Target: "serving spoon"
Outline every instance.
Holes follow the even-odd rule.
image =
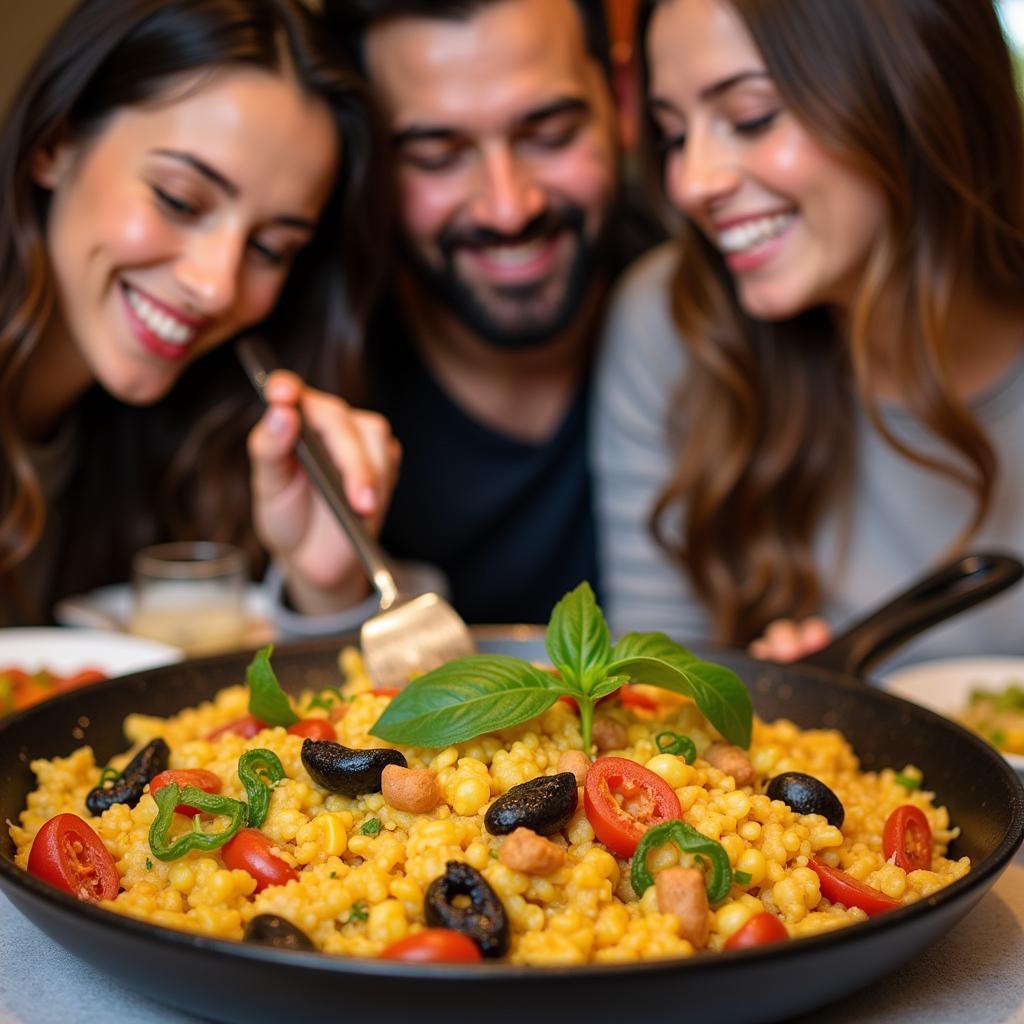
[[[322,441],[299,410],[300,436],[295,448],[297,457],[346,534],[378,595],[380,612],[365,621],[360,630],[360,642],[366,668],[378,687],[401,688],[414,676],[428,671],[454,658],[473,653],[476,648],[466,624],[449,603],[432,591],[412,597],[400,593],[384,552],[368,532],[347,498],[340,473]],[[236,353],[257,393],[266,401],[265,386],[270,373],[279,368],[273,353],[262,339],[249,336],[236,342]]]

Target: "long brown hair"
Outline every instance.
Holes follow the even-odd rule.
[[[333,115],[342,153],[338,178],[311,243],[298,258],[275,310],[259,329],[279,351],[284,362],[317,386],[341,391],[353,382],[361,329],[383,273],[382,240],[389,236],[389,189],[382,173],[383,137],[363,84],[331,51],[327,31],[298,0],[82,0],[44,48],[9,111],[0,136],[0,587],[0,622],[39,620],[46,609],[28,606],[16,569],[40,538],[48,511],[11,411],[18,376],[53,311],[56,290],[44,242],[46,198],[29,173],[33,153],[61,138],[80,139],[100,131],[113,110],[158,99],[181,75],[230,66],[257,67],[293,77],[301,89],[325,102]],[[131,552],[158,539],[207,537],[241,543],[259,563],[259,550],[252,532],[244,438],[260,410],[227,344],[189,366],[167,397],[143,410],[125,406],[95,386],[79,404],[81,462],[60,509],[66,553],[46,600],[127,577]]]
[[[955,394],[945,365],[950,343],[945,323],[955,289],[965,284],[1007,308],[1019,308],[1024,267],[1024,133],[1011,59],[991,0],[729,0],[750,33],[787,107],[828,151],[878,185],[888,206],[885,228],[873,246],[843,338],[829,312],[815,308],[782,323],[755,322],[743,312],[721,255],[691,225],[684,225],[671,305],[691,361],[671,429],[682,440],[678,464],[652,515],[651,525],[662,544],[681,562],[711,615],[718,641],[746,644],[779,616],[801,617],[818,610],[822,591],[811,543],[826,511],[841,507],[852,477],[856,402],[861,403],[875,428],[906,458],[958,480],[974,498],[973,514],[950,546],[961,546],[984,522],[998,473],[992,446],[971,412]],[[879,415],[876,384],[883,369],[893,375],[910,410],[948,448],[949,458],[938,462],[893,437]],[[903,343],[882,369],[871,343],[876,326]],[[645,0],[637,27],[640,57],[656,0]],[[647,119],[648,154],[655,128]]]

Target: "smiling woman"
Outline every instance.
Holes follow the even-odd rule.
[[[321,44],[315,18],[296,0],[85,0],[59,29],[30,73],[2,131],[0,185],[7,202],[0,243],[0,622],[39,620],[61,594],[127,578],[130,553],[153,541],[200,535],[245,544],[254,555],[244,438],[259,412],[225,342],[256,325],[308,381],[335,388],[343,384],[344,360],[375,287],[384,210],[379,141],[362,88]]]
[[[682,223],[678,243],[639,266],[625,282],[609,321],[595,410],[594,447],[606,601],[616,631],[644,621],[681,637],[708,635],[787,661],[824,644],[829,634],[949,552],[978,544],[1019,551],[1024,545],[1024,477],[1019,440],[1024,429],[1024,187],[1024,124],[1007,47],[991,0],[921,0],[912,4],[736,0],[646,0],[640,5],[650,161]],[[1023,603],[1016,597],[940,632],[900,656],[1018,652]]]

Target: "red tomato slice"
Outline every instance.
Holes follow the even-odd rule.
[[[897,900],[857,880],[847,873],[812,858],[807,863],[819,876],[822,895],[834,903],[841,903],[848,907],[858,907],[871,916],[899,908],[902,904]]]
[[[588,770],[584,790],[585,811],[597,837],[608,849],[622,857],[631,857],[646,829],[665,820],[682,817],[681,804],[669,784],[650,770],[629,759],[609,756],[596,759]]]
[[[625,684],[614,694],[619,697],[623,706],[631,708],[652,711],[658,711],[657,701],[645,693],[637,690],[631,685]]]
[[[397,695],[400,691],[400,687],[382,687],[371,689],[370,692],[373,696],[387,697],[391,698]]]
[[[272,852],[274,844],[258,830],[251,828],[243,828],[221,848],[221,852],[224,863],[231,870],[244,870],[257,880],[256,894],[268,887],[276,885],[285,885],[288,881],[298,879],[298,874],[291,866]]]
[[[244,738],[251,738],[255,736],[267,726],[251,715],[246,715],[214,730],[206,736],[206,740],[213,741],[225,735],[238,735]]]
[[[788,939],[789,935],[787,930],[780,920],[773,914],[766,912],[762,912],[754,915],[725,942],[724,949],[731,950],[753,948],[783,940]]]
[[[457,963],[479,962],[483,959],[479,947],[469,937],[458,931],[441,928],[428,928],[394,943],[382,951],[378,956],[383,959],[414,962]]]
[[[50,884],[82,900],[96,902],[116,898],[120,887],[119,877],[114,859],[95,832],[84,820],[71,813],[62,813],[48,820],[34,838],[28,861],[28,871]]]
[[[191,785],[208,793],[215,794],[220,792],[222,783],[220,777],[210,771],[202,769],[182,769],[178,770],[168,770],[158,773],[150,782],[150,793],[153,797],[162,788],[172,783],[177,783],[181,789]],[[192,816],[203,813],[198,809],[186,804],[178,804],[175,808],[176,813]]]
[[[337,741],[337,733],[331,722],[320,718],[309,718],[300,721],[288,727],[286,731],[291,734],[316,740],[326,740]]]
[[[925,815],[918,807],[911,805],[901,805],[892,812],[885,824],[883,831],[883,851],[886,858],[908,872],[921,869],[930,870],[932,861],[932,836],[930,827]]]
[[[67,689],[105,680],[108,678],[107,674],[98,669],[91,669],[87,668],[79,671],[69,676],[55,679],[56,686],[61,689]]]

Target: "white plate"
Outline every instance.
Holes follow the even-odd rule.
[[[59,675],[69,675],[84,669],[95,668],[112,677],[181,661],[184,655],[179,649],[165,644],[112,631],[62,628],[17,628],[0,630],[0,668],[19,668],[30,673],[45,669]]]
[[[890,692],[953,718],[965,709],[973,689],[1001,690],[1013,682],[1020,684],[1024,677],[1024,657],[964,657],[939,659],[911,664],[894,671],[880,680],[882,686]],[[1005,757],[1018,772],[1024,773],[1024,756],[1006,752]]]
[[[55,620],[62,625],[94,628],[126,632],[132,606],[132,592],[130,584],[115,584],[96,589],[88,593],[66,598],[57,602],[53,611]],[[243,642],[245,646],[256,647],[275,640],[275,633],[272,623],[272,611],[263,589],[258,584],[249,584],[245,596],[245,607],[248,619],[248,628]]]

